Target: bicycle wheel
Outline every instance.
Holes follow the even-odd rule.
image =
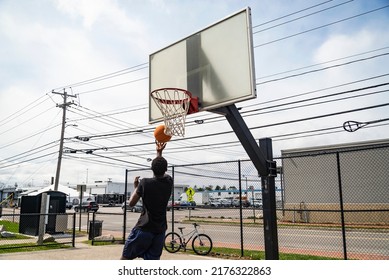
[[[192,243],[192,247],[195,253],[199,255],[207,255],[212,250],[212,246],[213,246],[211,238],[208,235],[204,234],[199,234],[193,239]]]
[[[168,252],[173,253],[179,251],[182,243],[181,238],[178,234],[174,232],[170,232],[165,236],[164,247]]]

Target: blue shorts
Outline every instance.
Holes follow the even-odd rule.
[[[123,250],[122,256],[128,259],[142,258],[145,260],[159,260],[162,253],[163,247],[164,242],[165,232],[159,233],[158,234],[144,231],[138,228],[133,228],[128,237],[125,243]]]

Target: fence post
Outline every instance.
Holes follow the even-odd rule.
[[[278,241],[277,224],[276,203],[275,186],[275,182],[274,177],[270,176],[264,176],[260,173],[261,177],[262,197],[263,203],[263,223],[264,227],[265,249],[265,260],[279,260]],[[273,161],[272,140],[269,138],[264,138],[259,140],[259,146],[267,161]]]
[[[343,198],[342,184],[341,175],[340,161],[339,152],[336,152],[337,164],[338,181],[339,191],[339,197],[341,216],[342,235],[343,243],[343,247],[344,259],[347,260],[347,256],[346,237],[345,226]]]
[[[171,195],[172,199],[171,209],[172,217],[172,232],[174,232],[174,207],[175,209],[174,204],[175,198],[174,193],[175,177],[175,169],[173,165],[172,167],[172,177],[173,181],[172,196]]]
[[[242,185],[241,180],[242,176],[241,171],[241,162],[239,159],[238,164],[239,183],[239,204],[240,222],[240,230],[241,248],[241,257],[245,256],[244,255],[244,248],[243,229],[243,222],[242,203]]]
[[[124,206],[123,223],[123,234],[122,238],[124,243],[126,239],[126,226],[127,208],[127,203],[128,183],[128,169],[126,169],[125,172],[125,179],[124,202]]]
[[[74,212],[73,215],[73,219],[72,234],[72,247],[75,247],[75,238],[76,234],[75,236],[76,224],[76,212]]]
[[[94,245],[95,233],[95,218],[96,212],[93,212],[92,215],[92,226],[89,225],[91,225],[89,221],[88,220],[89,230],[88,235],[93,237],[91,239],[91,243],[92,247]],[[88,216],[89,218],[89,213]]]
[[[43,243],[43,239],[45,232],[45,226],[46,214],[48,218],[48,213],[46,213],[47,205],[47,193],[42,193],[41,202],[39,221],[39,225],[38,242],[37,240],[38,245],[42,245]]]

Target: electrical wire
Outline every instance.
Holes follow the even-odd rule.
[[[254,26],[253,25],[253,29],[257,28],[264,25],[274,22],[287,17],[303,12],[317,7],[328,3],[333,1],[334,0],[330,0],[328,1],[322,2],[318,4],[302,9],[292,13],[287,14],[287,15],[282,16],[275,19],[270,20],[263,23],[258,24]]]
[[[75,83],[60,87],[55,88],[54,90],[60,90],[64,88],[72,88],[81,86],[96,82],[97,82],[126,74],[131,73],[148,68],[149,67],[144,67],[149,63],[141,63],[143,64],[135,65],[136,66],[126,68],[112,73],[106,74],[100,76]]]
[[[278,42],[283,40],[288,39],[304,34],[314,31],[333,25],[349,20],[366,15],[370,13],[376,12],[378,11],[389,7],[389,5],[388,5],[378,8],[362,13],[346,18],[339,20],[323,25],[313,28],[303,31],[290,35],[273,40],[263,43],[254,46],[253,48],[263,47],[264,46]]]
[[[22,108],[3,119],[1,120],[0,121],[0,126],[5,125],[1,123],[8,123],[13,120],[20,117],[25,114],[30,110],[37,107],[38,106],[45,102],[49,97],[45,95],[43,95]],[[47,99],[40,101],[41,99],[45,98]],[[38,104],[34,104],[38,102],[39,100],[40,102]]]
[[[11,167],[17,166],[23,163],[32,162],[30,161],[35,161],[35,160],[50,156],[58,153],[58,151],[53,152],[49,153],[39,156],[29,159],[28,159],[7,165],[0,166],[0,169],[5,169]]]
[[[109,74],[97,77],[98,78],[89,79],[81,82],[66,86],[67,87],[77,87],[85,85],[87,85],[105,80],[124,75],[129,73],[147,68],[146,63],[142,64],[119,71]],[[86,113],[81,110],[84,110],[85,108],[81,109],[77,108],[78,109],[72,109],[74,114],[79,115],[85,114],[84,115],[86,120],[87,119],[99,119],[99,121],[104,118],[103,114],[99,115],[101,113],[98,113],[95,115],[91,113]],[[110,88],[135,82],[138,80],[134,80],[123,83],[121,83],[102,88],[86,91],[77,94],[84,94],[101,90],[109,89]],[[118,120],[117,124],[116,121],[111,122],[109,121],[105,122],[105,124],[112,126],[113,123],[116,123],[117,127],[123,129],[125,129],[125,125],[123,125],[124,121]],[[318,70],[316,70],[298,74],[299,75],[293,75],[296,76],[305,75],[311,73],[315,71],[322,71],[322,68]],[[347,18],[349,19],[369,13],[375,11],[380,9],[378,9],[376,9],[353,17]],[[113,136],[111,135],[107,135],[107,132],[105,135],[101,134],[100,138],[107,138]],[[287,98],[283,98],[277,99],[279,100],[283,100],[291,98],[295,98],[297,95],[293,96],[288,96]],[[290,76],[279,79],[277,81],[287,79],[292,77],[293,76]],[[148,143],[143,143],[143,145],[155,144],[152,142]],[[147,131],[149,131],[152,129],[150,127],[146,127]],[[278,101],[275,99],[267,102],[274,102]],[[329,2],[331,1],[327,1],[320,4],[314,6],[316,6]],[[308,106],[312,106],[310,105],[301,105],[300,107]],[[247,116],[248,112],[243,112],[247,118]],[[146,78],[148,77],[140,79],[140,80],[144,80],[149,78]],[[271,82],[275,82],[273,81],[264,81],[268,83]],[[283,110],[288,110],[293,108],[287,108]],[[308,102],[306,101],[295,101],[298,102]],[[284,105],[276,105],[279,106],[286,106],[284,102]],[[388,104],[382,104],[382,106],[386,106]],[[96,139],[100,136],[96,135],[95,137]],[[382,9],[388,7],[386,6],[381,8],[379,8]],[[378,56],[382,56],[387,54],[382,54]],[[303,94],[299,94],[298,96],[300,96],[304,95]],[[333,102],[334,100],[330,101],[325,101],[328,102]],[[367,109],[373,109],[373,105],[372,107]],[[261,30],[256,32],[256,33],[261,32]],[[137,69],[137,67],[139,67],[142,69]],[[198,139],[195,137],[191,139]],[[349,2],[344,2],[346,3],[341,3],[344,4]],[[304,33],[308,32],[309,31],[305,31]],[[297,108],[298,107],[294,107],[293,109]],[[327,9],[323,9],[325,10],[329,9],[328,7]],[[256,27],[260,26],[259,24],[258,26],[254,26]],[[334,67],[336,66],[330,66],[332,67],[330,68]],[[262,77],[257,79],[257,80],[262,78]],[[259,84],[257,85],[261,84],[263,83],[257,83]],[[323,69],[323,70],[327,70],[328,69]],[[364,110],[366,109],[367,107],[366,106]],[[258,110],[262,110],[260,109],[255,109]],[[79,112],[83,112],[83,113],[82,114]],[[251,128],[254,129],[258,129],[256,128]],[[189,139],[184,139],[187,140],[191,140]],[[176,148],[179,149],[183,149],[181,148]],[[336,23],[332,23],[330,24],[334,24]],[[128,71],[127,73],[124,71]],[[254,114],[252,115],[256,115],[258,114]],[[222,118],[224,117],[220,117],[218,118]],[[209,136],[213,136],[212,134]],[[191,148],[193,148],[192,145]],[[296,13],[291,13],[294,14]],[[343,19],[346,20],[348,19]],[[318,28],[314,29],[315,30]],[[384,74],[387,75],[389,74]],[[372,94],[374,93],[369,93]],[[351,98],[353,97],[348,97]],[[122,151],[117,151],[120,152]]]
[[[372,59],[378,58],[384,56],[389,55],[389,53],[382,53],[384,54],[380,54],[372,56],[367,58],[363,58],[356,60],[330,66],[318,69],[308,71],[292,75],[286,76],[280,78],[264,81],[266,82],[261,82],[255,84],[257,85],[261,85],[273,82],[284,80],[297,77],[304,75],[315,73],[326,70],[343,66],[349,65],[360,62],[366,61]]]
[[[293,69],[288,70],[264,76],[258,77],[257,76],[256,81],[263,79],[281,75],[297,71],[322,65],[338,61],[350,58],[367,54],[379,51],[385,50],[389,48],[389,46],[385,46],[387,47],[384,47],[356,54],[347,56],[340,58],[334,59],[320,63],[318,63]]]
[[[274,25],[260,30],[253,32],[253,34],[255,34],[269,30],[283,25],[288,24],[295,21],[317,14],[322,12],[327,11],[331,9],[336,8],[343,5],[348,4],[351,2],[353,2],[353,0],[349,0],[349,1],[344,2],[327,8],[317,11],[311,13],[294,19],[283,22],[279,24]],[[255,27],[260,27],[258,26],[257,26]]]

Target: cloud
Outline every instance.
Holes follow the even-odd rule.
[[[57,8],[64,13],[68,14],[70,16],[75,19],[81,18],[83,23],[83,27],[91,28],[102,14],[103,14],[106,8],[109,8],[111,1],[107,0],[99,0],[93,1],[93,5],[91,5],[90,1],[84,0],[57,0]]]
[[[371,50],[379,48],[384,47],[385,43],[383,41],[383,34],[379,32],[372,30],[367,29],[363,29],[356,33],[352,34],[334,34],[321,45],[315,53],[314,58],[317,63],[322,63],[330,60],[364,52],[366,50]],[[387,38],[387,44],[389,41]]]
[[[124,9],[119,6],[119,2],[112,0],[94,0],[92,6],[90,1],[86,0],[57,0],[57,9],[75,19],[81,19],[84,27],[88,29],[96,28],[96,26],[102,24],[107,25],[112,25],[117,31],[117,33],[133,33],[142,34],[144,31],[143,25],[140,21],[133,17],[129,17]]]

